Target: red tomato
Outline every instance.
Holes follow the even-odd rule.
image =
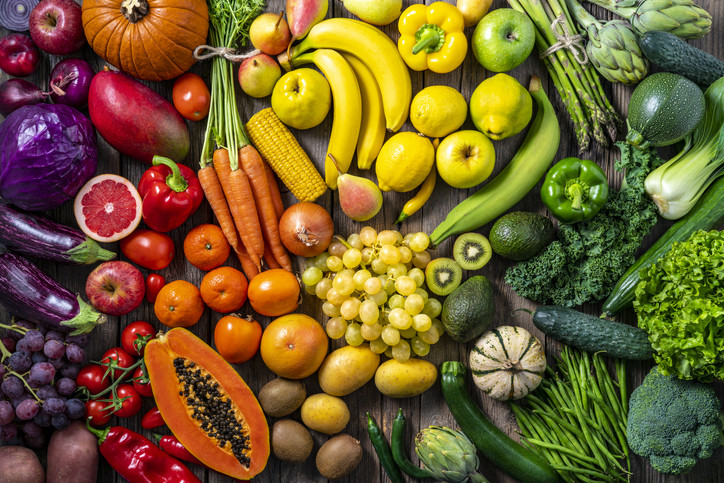
[[[90,424],[93,426],[98,427],[105,426],[110,421],[112,414],[112,409],[108,408],[109,404],[108,402],[99,400],[90,400],[86,402],[86,418],[90,419]]]
[[[134,388],[132,384],[121,384],[115,389],[118,396],[122,401],[122,406],[113,413],[122,418],[132,417],[140,412],[142,405],[142,397]]]
[[[135,363],[135,358],[127,352],[121,347],[115,347],[117,348],[112,348],[106,351],[100,361],[103,365],[109,363],[112,359],[117,361],[117,366],[120,367],[114,370],[114,380],[118,380],[123,374],[123,368],[127,368]],[[104,370],[109,366],[101,366]]]
[[[143,367],[145,366],[140,366],[133,372],[133,386],[136,391],[142,396],[152,398],[153,394],[150,382],[147,375],[144,374]],[[145,380],[147,382],[142,382]]]
[[[174,83],[172,91],[172,97],[173,103],[178,112],[185,118],[194,121],[198,121],[204,118],[208,115],[211,100],[209,89],[204,81],[199,75],[189,72],[178,77]]]
[[[294,274],[283,269],[266,270],[253,277],[248,286],[248,299],[256,312],[263,315],[275,317],[290,313],[297,308],[299,302],[300,288],[298,280]]]
[[[146,281],[146,289],[145,294],[146,300],[150,303],[154,303],[158,294],[161,289],[165,284],[165,280],[163,276],[158,274],[152,273],[147,276]]]
[[[175,249],[173,241],[169,235],[145,229],[138,229],[120,241],[120,247],[123,254],[131,261],[142,267],[152,270],[160,270],[167,267],[173,259],[175,255]]]
[[[138,356],[143,355],[146,342],[156,336],[157,331],[152,325],[144,321],[135,321],[125,327],[121,334],[121,345],[125,351],[134,356]],[[140,351],[138,349],[140,345]]]
[[[109,378],[104,378],[106,368],[102,366],[94,364],[90,364],[81,368],[76,378],[76,385],[79,387],[83,386],[87,388],[89,392],[93,395],[97,394],[108,388],[110,384]]]

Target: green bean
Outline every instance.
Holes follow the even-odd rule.
[[[393,458],[391,450],[381,430],[369,413],[366,413],[368,424],[367,428],[369,436],[381,464],[390,479],[394,483],[404,483],[404,479],[398,467]]]
[[[569,471],[573,473],[579,474],[583,474],[593,476],[610,482],[613,481],[610,476],[599,471],[592,470],[588,470],[574,467],[560,467],[554,466],[552,467],[558,471],[562,470],[565,471]]]
[[[546,442],[538,439],[532,438],[527,438],[531,443],[535,445],[550,449],[565,453],[576,459],[581,461],[596,464],[598,463],[595,459],[579,453],[576,451],[558,444]]]
[[[404,445],[404,439],[406,420],[401,408],[400,408],[396,417],[393,422],[391,441],[391,450],[393,459],[401,471],[416,479],[433,478],[433,474],[429,471],[414,464],[410,461],[405,452]]]
[[[627,417],[628,413],[628,395],[627,380],[626,373],[627,365],[625,361],[620,359],[616,359],[615,362],[617,377],[617,381],[621,398],[622,407],[624,415]]]

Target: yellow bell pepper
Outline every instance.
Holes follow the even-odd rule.
[[[464,27],[464,17],[456,6],[443,2],[435,2],[428,6],[423,4],[415,4],[407,8],[399,18],[398,28],[401,35],[398,41],[398,49],[407,66],[415,71],[430,70],[437,73],[447,73],[458,67],[463,61],[467,53],[467,40],[463,31]]]

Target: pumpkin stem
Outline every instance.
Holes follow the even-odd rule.
[[[149,6],[147,0],[123,0],[121,4],[121,13],[132,23],[136,23],[146,16],[149,10]]]
[[[502,365],[502,369],[508,371],[508,370],[512,370],[515,372],[520,372],[524,370],[521,366],[519,361],[511,361],[510,359],[506,359],[503,363]]]

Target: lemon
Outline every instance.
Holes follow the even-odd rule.
[[[410,119],[414,127],[421,133],[432,138],[443,137],[457,130],[464,122],[467,116],[467,104],[462,94],[453,87],[445,86],[430,86],[421,90],[412,100],[410,112]]]
[[[514,78],[504,73],[500,73],[483,81],[474,91],[470,100],[470,111],[473,122],[478,130],[494,140],[500,140],[516,134],[522,130],[529,122],[532,116],[532,99],[529,92]]]
[[[391,137],[382,147],[376,161],[376,172],[379,188],[384,191],[409,192],[421,184],[429,173],[433,165],[435,157],[435,151],[429,139],[413,132],[401,132]]]

